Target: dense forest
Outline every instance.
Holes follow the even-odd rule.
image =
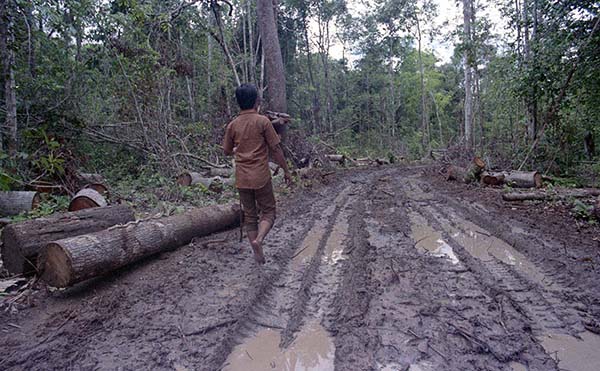
[[[453,3],[462,16],[457,26],[442,28],[433,26],[439,11],[437,1],[375,0],[361,3],[360,11],[350,11],[358,4],[341,0],[222,1],[142,0],[1,0],[0,35],[2,65],[0,187],[4,189],[18,188],[34,180],[58,181],[74,171],[82,169],[123,177],[149,170],[169,177],[196,163],[223,163],[220,142],[225,124],[238,112],[232,90],[242,82],[254,82],[265,96],[264,108],[287,112],[293,117],[292,130],[308,140],[352,156],[371,155],[423,159],[433,150],[446,149],[448,153],[477,153],[492,166],[533,167],[543,172],[595,182],[600,171],[596,144],[600,139],[600,59],[599,4],[592,0],[465,0]],[[274,50],[266,48],[272,40],[261,35],[261,18],[273,8],[285,79],[277,78],[268,68]],[[443,61],[431,40],[443,39],[454,46],[451,58]],[[489,6],[499,10],[500,19],[486,17]],[[503,24],[501,32],[494,32],[494,22]]]

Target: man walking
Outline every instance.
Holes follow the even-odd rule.
[[[228,124],[223,141],[223,148],[226,155],[234,155],[236,166],[236,186],[238,190],[244,214],[244,225],[257,263],[264,264],[265,260],[262,247],[263,240],[273,225],[276,215],[276,208],[271,179],[271,173],[268,165],[270,153],[273,160],[283,169],[286,182],[291,183],[291,176],[280,145],[280,139],[268,118],[257,113],[258,93],[256,87],[252,84],[242,84],[235,91],[236,98],[241,110],[238,116]]]

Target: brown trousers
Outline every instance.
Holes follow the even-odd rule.
[[[247,231],[257,231],[259,221],[268,221],[272,224],[274,223],[276,216],[276,204],[271,181],[270,179],[266,185],[259,189],[244,189],[238,188],[241,203],[244,214],[244,226]]]

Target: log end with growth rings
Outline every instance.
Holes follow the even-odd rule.
[[[69,285],[72,280],[72,268],[71,259],[67,251],[58,244],[56,243],[49,243],[42,254],[38,268],[42,279],[51,286],[60,288],[69,286]]]

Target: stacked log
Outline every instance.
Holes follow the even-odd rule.
[[[279,135],[284,135],[287,130],[288,125],[291,120],[291,116],[285,113],[269,111],[266,111],[265,114],[272,124],[274,128]]]
[[[104,207],[108,205],[107,201],[101,193],[96,190],[92,188],[84,188],[79,191],[71,200],[68,209],[70,211],[76,211],[90,208],[99,207]]]
[[[41,200],[37,192],[25,191],[2,191],[0,194],[0,216],[13,216],[24,212],[28,212],[38,207]]]
[[[21,222],[8,224],[3,230],[1,238],[2,242],[1,252],[4,265],[9,272],[17,274],[30,272],[35,269],[35,262],[40,249],[51,241],[102,230],[114,225],[126,223],[134,220],[134,213],[129,207],[121,205],[98,208],[92,208],[74,212],[60,213],[49,216]]]
[[[114,227],[98,232],[59,240],[49,243],[40,258],[39,267],[42,279],[52,286],[59,287],[66,287],[90,278],[104,274],[146,257],[187,244],[194,238],[206,235],[235,226],[239,223],[239,206],[235,203],[224,205],[217,205],[193,210],[179,215],[131,223],[127,225]]]

